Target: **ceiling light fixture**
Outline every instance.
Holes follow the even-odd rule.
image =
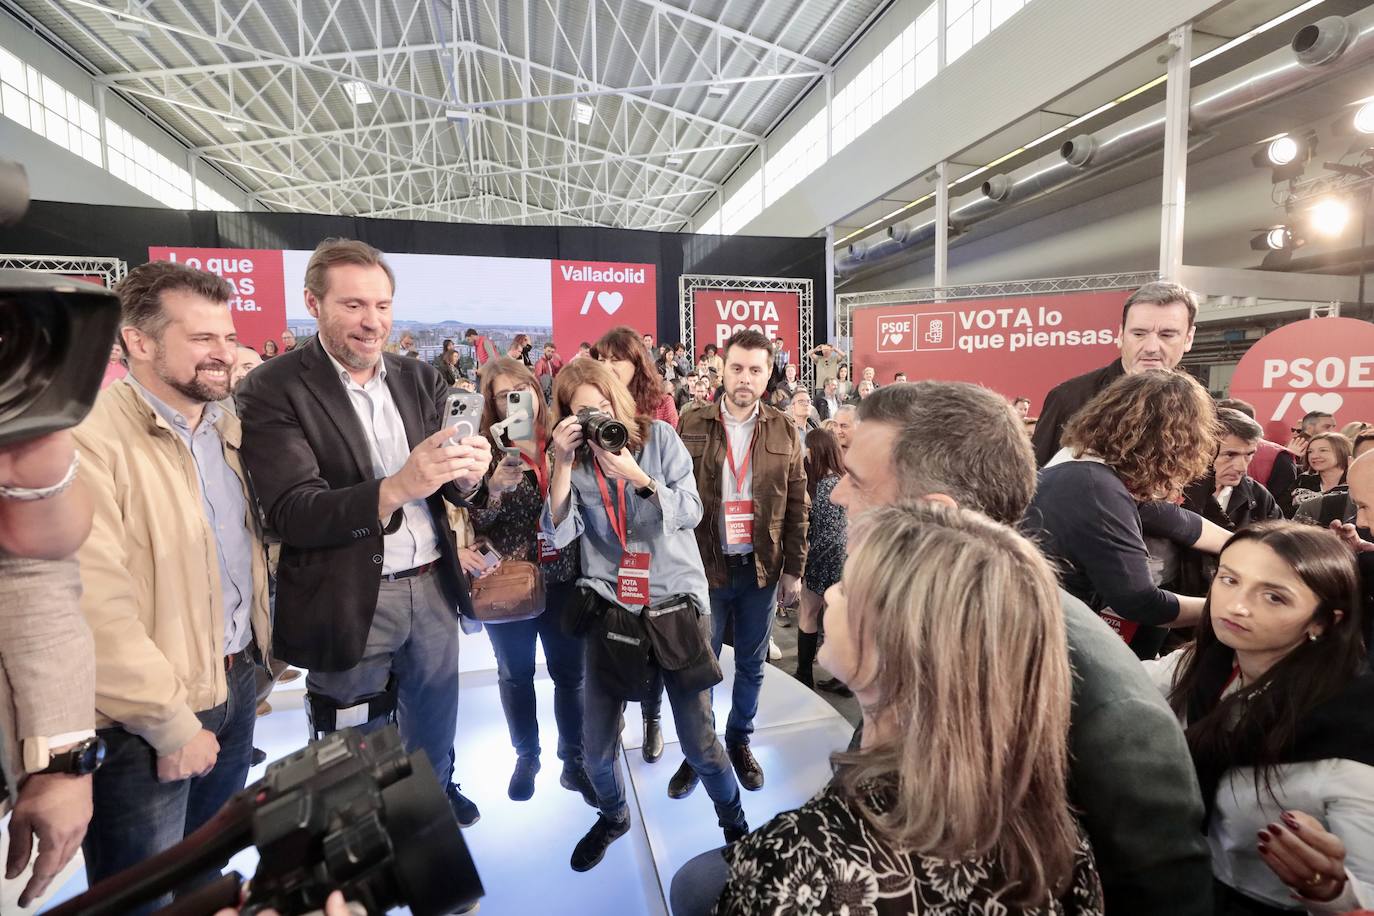
[[[707,95],[716,98],[724,98],[729,94],[729,90],[728,86],[720,84],[714,84],[707,88]]]
[[[1339,236],[1345,229],[1351,217],[1351,211],[1348,203],[1338,198],[1328,197],[1320,200],[1309,210],[1309,218],[1313,230],[1321,235],[1329,237]]]
[[[370,87],[365,83],[355,80],[342,83],[343,89],[354,105],[370,105],[375,103]]]
[[[1293,233],[1287,226],[1279,225],[1262,231],[1250,240],[1250,246],[1252,250],[1261,251],[1290,251],[1302,245],[1304,241],[1295,237]]]
[[[1354,130],[1362,134],[1374,134],[1374,98],[1364,102],[1356,112],[1353,119]]]
[[[667,165],[675,167],[678,167],[683,165],[685,161],[681,156],[669,156],[666,160]]]
[[[247,126],[244,122],[235,120],[226,120],[224,124],[226,130],[235,133],[242,133],[245,131]]]
[[[1264,145],[1252,155],[1252,162],[1256,167],[1271,169],[1271,179],[1275,184],[1295,179],[1301,176],[1317,145],[1316,133],[1308,131],[1300,135],[1282,134],[1265,141],[1259,141]]]
[[[594,109],[592,105],[584,102],[575,102],[575,116],[578,123],[584,125],[590,125],[592,121],[594,113]]]

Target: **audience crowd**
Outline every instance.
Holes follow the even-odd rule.
[[[632,824],[619,750],[627,703],[640,703],[646,762],[662,757],[665,696],[686,761],[665,782],[673,799],[704,787],[725,846],[700,853],[671,882],[674,913],[1338,914],[1374,908],[1374,685],[1367,658],[1374,565],[1374,430],[1353,418],[1309,413],[1285,444],[1267,441],[1248,403],[1216,400],[1179,365],[1192,344],[1198,300],[1177,284],[1148,283],[1125,303],[1114,363],[1055,386],[1041,407],[967,383],[879,379],[829,343],[804,352],[748,329],[695,355],[629,327],[616,327],[568,358],[520,333],[504,348],[474,329],[424,362],[409,331],[392,340],[393,273],[379,252],[360,242],[329,239],[310,258],[303,297],[318,333],[266,341],[260,353],[236,342],[226,281],[182,265],[154,261],[121,282],[121,334],[94,411],[75,431],[0,453],[0,625],[39,594],[70,612],[51,619],[76,668],[59,697],[39,697],[6,651],[3,772],[13,809],[8,875],[34,901],[80,845],[92,883],[135,865],[196,831],[246,780],[253,757],[254,710],[287,663],[305,669],[310,735],[396,723],[408,748],[426,750],[462,828],[482,816],[457,783],[458,633],[485,629],[497,661],[500,702],[516,758],[508,798],[530,800],[542,762],[534,663],[540,646],[553,684],[560,786],[584,798],[596,820],[569,848],[571,869],[590,871]],[[809,801],[750,829],[740,799],[767,778],[750,746],[774,628],[796,613],[798,682],[855,696],[863,718],[848,749],[828,748],[832,777]],[[713,709],[724,644],[734,646],[730,712],[720,738]],[[481,422],[459,429],[453,412],[480,392]],[[215,876],[186,876],[180,896]]]

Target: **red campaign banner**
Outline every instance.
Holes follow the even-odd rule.
[[[1304,415],[1315,410],[1335,415],[1338,426],[1355,420],[1374,421],[1374,325],[1362,320],[1328,317],[1308,319],[1287,325],[1264,336],[1250,348],[1238,364],[1230,386],[1231,396],[1253,404],[1269,440],[1285,444]]]
[[[657,342],[657,281],[655,264],[590,262],[554,260],[551,264],[552,276],[552,328],[557,349],[565,359],[577,353],[580,342],[593,343],[607,331],[617,326],[626,325],[642,333],[652,333]]]
[[[234,286],[234,293],[230,305],[239,341],[260,351],[264,342],[269,338],[280,342],[280,336],[286,327],[286,315],[282,250],[150,247],[148,259],[174,261],[224,277]]]
[[[1120,355],[1116,343],[1122,310],[1130,290],[1111,291],[857,308],[853,313],[852,378],[859,379],[865,367],[875,367],[878,384],[891,383],[896,372],[905,371],[911,381],[926,379],[964,381],[981,384],[1011,398],[1030,397],[1033,417],[1038,413],[1049,390],[1064,380],[1110,363]]]
[[[792,361],[800,366],[800,312],[801,294],[794,290],[726,289],[697,288],[693,292],[694,356],[699,355],[707,344],[714,344],[719,348],[737,331],[747,329],[758,330],[771,340],[781,336],[786,347],[793,354]]]

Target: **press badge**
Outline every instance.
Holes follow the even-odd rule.
[[[650,554],[626,551],[621,554],[618,574],[617,595],[620,603],[627,606],[649,606],[650,582],[649,578]]]
[[[753,526],[754,516],[752,500],[726,500],[723,505],[726,546],[753,545]]]
[[[559,549],[553,546],[551,537],[542,532],[537,535],[539,554],[539,561],[542,565],[557,562],[560,557],[560,553]]]

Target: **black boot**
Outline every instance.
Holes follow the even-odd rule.
[[[642,746],[642,755],[645,762],[653,763],[660,759],[664,751],[664,745],[659,716],[644,716],[644,734]]]
[[[570,863],[573,870],[579,872],[588,871],[601,861],[610,844],[628,832],[630,824],[628,814],[622,822],[609,821],[604,814],[600,814],[597,821],[584,837],[577,844],[572,854]]]
[[[798,659],[795,678],[809,688],[814,690],[813,666],[817,651],[818,641],[818,633],[809,633],[799,630],[797,646]]]

